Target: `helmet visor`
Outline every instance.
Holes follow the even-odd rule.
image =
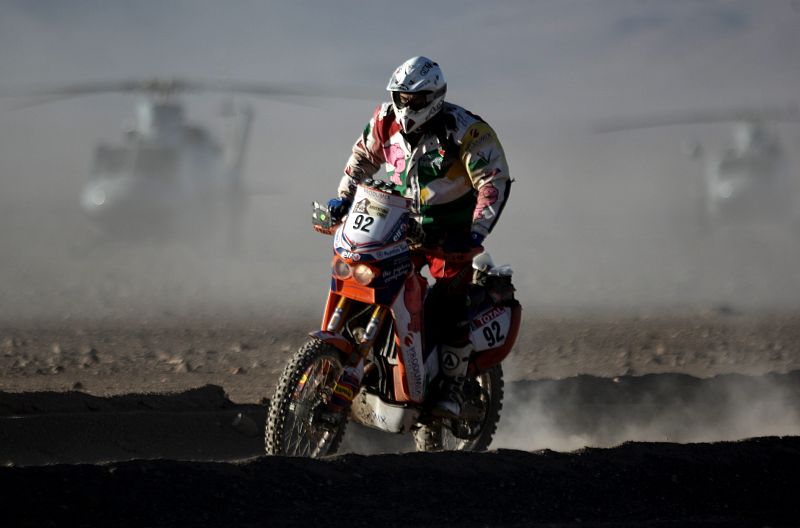
[[[418,92],[414,93],[398,92],[392,92],[392,99],[394,104],[397,109],[402,109],[407,107],[413,111],[418,111],[424,109],[433,99],[431,92]]]

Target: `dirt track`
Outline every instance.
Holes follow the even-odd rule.
[[[257,403],[270,395],[287,358],[319,323],[315,318],[292,319],[286,316],[255,320],[210,321],[164,320],[89,322],[0,323],[0,391],[80,390],[97,395],[175,391],[210,384],[220,385],[237,403]],[[800,368],[800,314],[693,314],[678,316],[640,317],[608,315],[600,316],[541,316],[528,310],[524,314],[524,325],[514,351],[506,362],[506,380],[557,379],[583,374],[604,377],[658,373],[683,373],[699,377],[730,373],[750,374],[783,373]]]
[[[506,405],[494,448],[513,448],[485,454],[375,455],[408,451],[408,441],[353,426],[343,451],[373,456],[348,455],[323,462],[261,458],[264,397],[269,395],[285,360],[315,320],[266,328],[253,321],[210,325],[202,322],[5,325],[0,331],[0,435],[6,467],[0,471],[10,525],[291,526],[296,524],[427,526],[633,525],[668,526],[707,525],[730,526],[793,525],[800,516],[794,495],[800,484],[800,388],[800,316],[751,316],[725,313],[676,318],[576,317],[527,318],[524,334],[507,367]],[[716,444],[685,444],[769,436],[761,440]],[[612,447],[628,440],[659,442]],[[42,466],[59,462],[100,464]],[[570,452],[585,446],[611,447]]]

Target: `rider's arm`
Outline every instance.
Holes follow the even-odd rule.
[[[493,129],[484,122],[480,121],[471,125],[465,135],[461,145],[461,159],[467,171],[473,187],[478,191],[477,203],[473,216],[472,231],[484,237],[490,233],[496,223],[504,207],[510,191],[511,181],[507,161],[502,147]]]
[[[352,198],[357,184],[364,179],[374,175],[385,161],[383,149],[383,142],[380,137],[383,121],[386,117],[386,103],[378,107],[362,133],[356,141],[352,149],[352,153],[348,160],[344,170],[344,175],[341,180],[338,189],[338,196]]]

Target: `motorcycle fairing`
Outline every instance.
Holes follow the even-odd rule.
[[[379,248],[385,248],[381,251],[386,251],[394,245],[405,245],[404,228],[400,226],[406,225],[410,200],[401,196],[362,186],[358,186],[353,200],[353,204],[345,221],[337,232],[334,241],[334,245],[338,252],[339,248],[357,254],[363,254]]]
[[[363,286],[352,280],[341,280],[332,275],[331,288],[331,293],[340,295],[351,299],[369,304],[374,304],[377,302],[375,289],[368,286]]]
[[[393,303],[406,277],[411,270],[411,264],[408,245],[405,238],[408,222],[409,199],[375,189],[359,186],[354,197],[353,204],[347,218],[336,231],[334,237],[334,265],[339,258],[352,267],[364,264],[377,271],[377,275],[367,287],[348,279],[342,280],[333,275],[331,286],[332,291],[362,302],[379,304],[388,306]]]
[[[332,275],[331,291],[362,302],[378,304],[389,306],[393,303],[412,267],[407,247],[405,252],[388,259],[377,262],[372,267],[378,271],[376,278],[367,286],[360,285],[352,280],[342,280]],[[345,260],[352,265],[361,261]]]
[[[395,389],[395,399],[399,402],[408,401],[418,403],[424,402],[425,390],[430,377],[426,375],[426,367],[423,352],[423,335],[422,304],[425,288],[425,279],[417,274],[412,272],[406,279],[400,291],[391,307],[391,311],[395,325],[395,340],[398,351],[398,366],[394,369]]]

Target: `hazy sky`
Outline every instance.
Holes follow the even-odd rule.
[[[5,83],[54,82],[145,76],[183,76],[264,80],[319,80],[327,83],[360,86],[380,97],[392,67],[411,55],[426,54],[441,62],[454,97],[489,108],[498,118],[534,118],[540,112],[553,119],[577,113],[668,108],[715,103],[770,103],[794,99],[800,74],[800,7],[787,0],[670,0],[603,0],[402,2],[321,2],[215,1],[3,0],[0,5],[0,79]]]
[[[681,156],[679,141],[686,132],[664,131],[599,139],[586,132],[598,118],[647,115],[698,109],[797,103],[800,80],[800,2],[785,0],[650,0],[454,1],[288,2],[244,1],[0,0],[0,89],[153,76],[314,83],[353,88],[364,100],[318,102],[309,107],[259,101],[247,179],[284,188],[284,198],[258,201],[253,211],[268,219],[275,208],[290,216],[292,205],[331,195],[351,145],[377,102],[385,97],[384,87],[394,67],[410,56],[424,54],[440,62],[449,84],[448,98],[482,115],[494,126],[505,146],[516,183],[506,215],[491,238],[492,248],[517,265],[530,293],[554,305],[567,296],[574,303],[584,294],[629,306],[642,297],[674,296],[676,282],[689,295],[704,269],[683,239],[673,253],[663,250],[664,240],[652,241],[666,217],[685,205],[684,184],[702,169]],[[1,242],[17,257],[0,257],[0,276],[7,283],[37,276],[26,266],[31,255],[46,255],[45,233],[59,223],[56,203],[75,209],[97,140],[118,141],[124,120],[132,118],[132,96],[104,95],[14,110],[12,101],[0,100],[0,204],[5,208]],[[300,244],[285,251],[309,258],[322,250],[322,268],[326,266],[325,242],[299,224],[291,233]],[[203,122],[215,114],[220,97],[187,97],[191,118]],[[653,231],[639,232],[640,240],[623,246],[624,226],[652,225]],[[726,128],[696,130],[696,134],[724,143]],[[720,282],[714,291],[691,300],[715,299],[736,288]],[[16,234],[23,229],[34,238],[40,229],[39,246]],[[621,260],[650,263],[630,269],[620,265]],[[788,128],[781,130],[795,146],[798,135]],[[674,261],[666,273],[651,264]],[[609,255],[597,255],[596,248],[615,247]],[[51,279],[53,284],[74,279],[70,274]],[[55,250],[46,259],[66,258]]]

